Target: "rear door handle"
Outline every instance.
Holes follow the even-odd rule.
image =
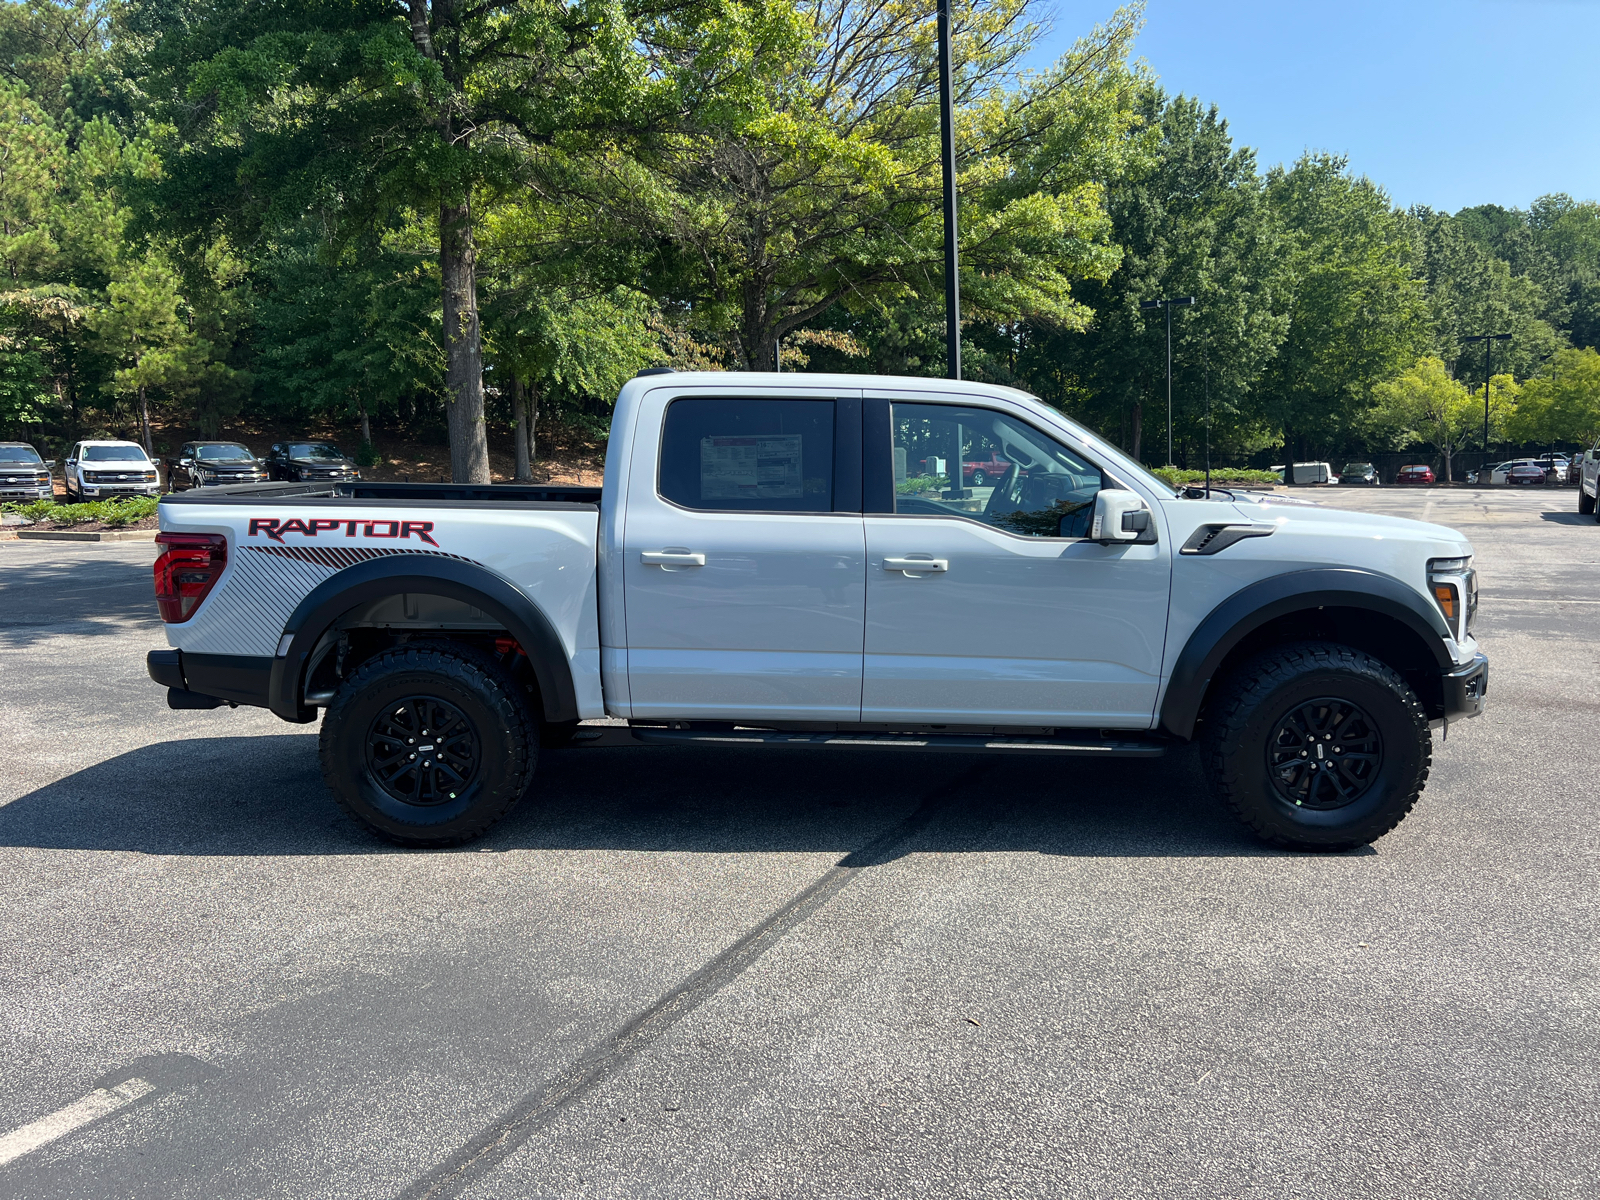
[[[886,557],[883,561],[883,568],[887,571],[900,571],[908,575],[927,573],[943,573],[949,570],[948,559],[897,557]]]
[[[646,565],[658,565],[666,567],[700,567],[705,565],[706,559],[704,553],[670,550],[641,552],[641,562]]]

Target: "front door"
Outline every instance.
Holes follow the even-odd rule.
[[[1170,586],[1170,552],[1164,544],[1103,546],[1085,539],[1096,493],[1111,482],[1097,464],[1020,416],[979,404],[874,400],[866,399],[867,599],[862,721],[880,722],[1143,729],[1152,726],[1161,670]],[[985,470],[985,486],[963,486],[953,466],[970,461],[1004,465],[997,480]],[[887,456],[871,439],[889,442]]]
[[[865,592],[865,548],[860,502],[860,399],[792,390],[710,397],[699,388],[695,397],[676,398],[651,392],[641,413],[630,467],[622,562],[630,705],[632,717],[850,722],[859,720]]]

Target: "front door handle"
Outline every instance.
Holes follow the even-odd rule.
[[[703,553],[675,550],[652,551],[641,552],[641,562],[646,565],[657,565],[665,567],[703,567],[707,559]]]
[[[918,557],[886,557],[883,561],[883,568],[887,571],[900,571],[909,576],[927,573],[940,573],[947,572],[949,568],[948,560]]]

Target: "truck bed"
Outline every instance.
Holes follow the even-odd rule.
[[[476,484],[381,482],[329,482],[276,482],[202,487],[162,496],[162,504],[271,504],[277,502],[302,502],[307,499],[335,500],[448,502],[478,504],[526,504],[598,507],[602,493],[599,487],[553,486],[522,484]]]

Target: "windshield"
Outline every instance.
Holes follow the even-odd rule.
[[[1373,469],[1371,464],[1359,463],[1344,464],[1341,473],[1345,473],[1352,474],[1364,472]]]
[[[254,461],[254,457],[249,450],[242,446],[234,444],[219,444],[215,445],[201,445],[196,448],[196,458],[208,461]]]
[[[100,462],[149,462],[141,447],[130,443],[125,445],[93,445],[84,447],[82,457],[83,461]]]
[[[297,458],[319,460],[340,460],[345,457],[335,446],[328,444],[293,444],[288,447],[289,458]]]
[[[17,463],[37,465],[42,463],[39,454],[30,446],[0,446],[0,463]]]

